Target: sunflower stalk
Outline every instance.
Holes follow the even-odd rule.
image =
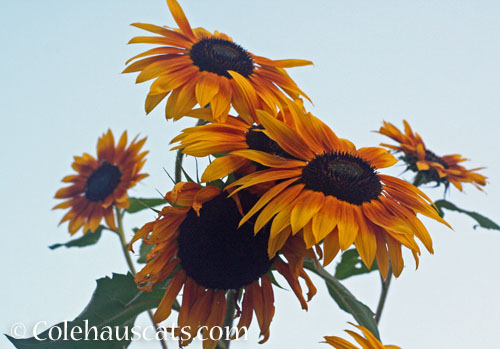
[[[125,237],[123,225],[123,212],[115,206],[115,210],[117,221],[118,226],[115,232],[119,236],[123,253],[124,253],[125,258],[130,271],[135,277],[136,273],[136,270],[128,250],[128,245]],[[159,328],[153,319],[153,314],[151,310],[147,310],[147,313],[153,325],[158,332]],[[168,349],[165,339],[161,338],[159,341],[162,349]]]
[[[393,271],[391,265],[389,264],[387,275],[385,279],[381,276],[381,293],[378,304],[375,316],[375,320],[378,326],[382,313],[387,297],[392,278]]]
[[[235,299],[235,290],[229,290],[226,296],[226,307],[224,323],[223,328],[226,329],[231,329],[233,324],[235,313],[236,308]],[[229,349],[231,341],[223,337],[217,345],[216,349]]]

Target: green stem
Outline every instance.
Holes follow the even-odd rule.
[[[382,288],[381,293],[378,304],[375,316],[375,320],[378,326],[381,317],[388,293],[392,278],[392,267],[393,266],[389,265],[387,275],[384,281],[381,275],[381,286]]]
[[[223,329],[230,329],[232,328],[235,312],[235,290],[229,290],[226,296],[226,305],[225,318],[224,322]],[[217,345],[216,349],[229,349],[231,341],[226,339],[223,337]]]
[[[182,165],[184,156],[183,149],[179,149],[177,152],[176,156],[175,167],[175,178],[174,176],[175,183],[177,183],[181,182],[182,178]]]
[[[123,214],[115,205],[115,211],[118,225],[116,233],[119,236],[123,252],[128,266],[131,273],[135,276],[136,270],[130,255],[124,232],[123,225]],[[157,324],[153,321],[153,314],[151,310],[147,310],[148,315],[154,327],[159,331]],[[168,349],[166,342],[163,337],[160,342],[162,349]]]
[[[185,154],[183,153],[183,149],[179,149],[176,154],[174,178],[176,184],[182,181],[182,165]],[[199,119],[196,124],[195,126],[199,126],[207,124],[207,120]]]

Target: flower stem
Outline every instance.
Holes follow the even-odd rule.
[[[385,279],[381,278],[381,293],[378,304],[375,316],[375,320],[378,326],[380,320],[385,303],[388,293],[390,285],[392,278],[392,268],[390,264],[389,266],[387,275]]]
[[[136,273],[136,270],[128,250],[128,245],[125,236],[123,226],[123,214],[115,205],[115,211],[118,225],[116,233],[119,236],[123,252],[129,269],[134,277]],[[151,310],[147,310],[148,315],[153,325],[158,332],[159,328],[153,319],[153,314]],[[160,342],[162,349],[168,349],[165,339],[161,337]]]
[[[182,165],[185,154],[183,153],[183,149],[179,149],[176,154],[174,178],[176,184],[182,181]],[[204,125],[208,123],[206,120],[200,119],[199,119],[196,124],[195,126],[199,126]]]
[[[235,312],[235,290],[229,290],[226,296],[226,305],[225,318],[223,328],[225,330],[232,328]],[[231,341],[227,339],[227,335],[221,339],[217,345],[216,349],[229,349]]]
[[[177,152],[176,156],[175,167],[175,178],[174,176],[175,183],[177,183],[181,182],[182,178],[182,164],[184,156],[183,149],[179,149]]]

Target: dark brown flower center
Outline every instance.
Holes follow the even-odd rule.
[[[253,60],[249,53],[240,46],[231,41],[215,38],[205,38],[196,43],[191,47],[190,56],[194,64],[199,67],[200,71],[206,71],[230,78],[229,70],[234,71],[245,77],[249,77],[253,72],[254,67]]]
[[[181,264],[187,275],[200,285],[213,289],[238,289],[252,283],[268,272],[272,264],[267,253],[269,230],[264,230],[254,235],[252,225],[247,223],[238,229],[238,223],[242,218],[233,199],[227,198],[227,194],[224,193],[204,204],[198,216],[194,210],[190,210],[180,227],[180,233],[177,239],[178,247],[178,256],[181,260]],[[244,201],[241,196],[243,206],[249,206]]]
[[[436,154],[429,150],[426,150],[425,153],[425,160],[438,163],[442,165],[446,169],[450,168],[449,167],[449,165],[440,157],[436,155]]]
[[[92,173],[90,177],[87,180],[85,188],[85,196],[87,200],[95,202],[103,200],[109,196],[119,184],[121,179],[121,172],[117,166],[104,161],[98,169]]]
[[[379,178],[376,173],[376,169],[364,160],[356,156],[346,153],[331,152],[320,155],[315,158],[306,165],[303,169],[302,176],[302,180],[305,184],[307,189],[320,192],[324,194],[333,196],[340,200],[344,201],[357,205],[377,199],[383,189]]]

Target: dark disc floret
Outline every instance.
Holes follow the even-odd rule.
[[[450,168],[449,167],[449,165],[440,157],[433,152],[429,150],[425,150],[425,160],[428,161],[435,162],[440,164],[446,169]]]
[[[121,179],[121,172],[118,166],[109,163],[104,161],[97,170],[93,172],[87,180],[85,187],[85,197],[90,201],[94,202],[103,200],[111,194],[119,184]]]
[[[240,46],[231,41],[217,38],[204,38],[192,46],[190,52],[190,56],[194,64],[199,67],[200,71],[206,71],[230,78],[229,70],[234,71],[245,77],[249,77],[253,73],[254,67],[253,60],[249,53]]]
[[[178,254],[182,267],[188,276],[204,287],[214,289],[238,289],[252,283],[268,272],[272,264],[267,253],[269,230],[263,230],[254,236],[253,226],[247,223],[238,228],[238,224],[242,217],[233,199],[227,198],[227,194],[224,193],[203,204],[199,216],[191,209],[180,227],[180,232],[177,239],[178,247]],[[242,206],[247,206],[243,201]]]
[[[302,177],[306,189],[321,192],[326,195],[330,195],[335,197],[340,200],[344,201],[357,205],[377,199],[382,190],[382,185],[374,167],[364,160],[354,155],[342,152],[330,152],[318,156],[311,161],[303,168]]]

